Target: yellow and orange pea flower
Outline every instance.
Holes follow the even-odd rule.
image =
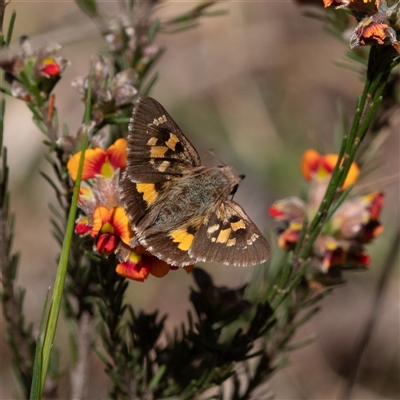
[[[38,70],[43,77],[50,78],[58,77],[60,75],[61,71],[61,67],[57,61],[54,57],[47,57],[42,60],[41,61],[40,65],[38,65]]]
[[[375,13],[367,16],[361,20],[351,36],[350,41],[350,47],[353,48],[357,46],[371,45],[375,44],[382,45],[388,44],[392,45],[395,50],[400,54],[400,43],[397,39],[396,31],[390,25],[388,17],[384,14],[380,12]]]
[[[361,267],[366,266],[370,259],[363,249],[363,245],[369,242],[384,230],[378,220],[384,197],[382,193],[374,192],[367,195],[345,201],[338,209],[324,227],[321,234],[316,240],[313,251],[315,260],[314,264],[318,264],[320,272],[326,273],[330,267],[337,265],[350,264]],[[305,178],[312,181],[309,205],[300,199],[293,197],[277,201],[268,210],[271,217],[286,224],[284,228],[279,235],[278,243],[281,248],[294,249],[299,239],[304,219],[313,217],[319,204],[314,204],[317,197],[314,192],[319,192],[326,189],[326,183],[329,179],[339,156],[332,154],[323,156],[314,150],[307,150],[303,156],[301,166],[302,171]],[[344,188],[355,182],[359,174],[359,168],[354,163],[350,170],[349,177],[345,183]],[[319,202],[323,199],[319,197]]]
[[[337,7],[346,7],[352,10],[362,11],[366,12],[370,12],[375,9],[379,7],[381,0],[322,0],[325,8],[332,6]]]
[[[91,237],[96,238],[96,247],[98,252],[109,254],[115,251],[118,245],[120,240],[127,245],[129,245],[129,240],[133,237],[133,233],[130,227],[129,221],[122,207],[113,207],[111,210],[103,206],[98,206],[95,210],[93,216],[93,225],[91,233]]]
[[[120,138],[106,150],[100,148],[86,149],[84,163],[82,174],[82,180],[94,179],[97,175],[101,175],[105,177],[112,177],[113,173],[118,169],[123,169],[126,167],[127,147],[126,139]],[[74,181],[76,180],[81,152],[77,152],[68,160],[67,167],[71,177]]]
[[[91,231],[91,235],[95,240],[95,246],[97,251],[101,254],[108,255],[115,251],[121,262],[116,267],[116,272],[120,275],[127,278],[143,282],[150,274],[157,277],[163,277],[172,269],[178,269],[155,257],[148,252],[140,245],[134,249],[129,249],[129,243],[134,235],[130,227],[129,221],[122,207],[115,207],[111,209],[102,206],[98,206],[95,211],[93,217],[93,226]]]
[[[358,20],[363,17],[352,34],[350,40],[350,47],[353,48],[357,46],[372,45],[376,44],[381,45],[390,44],[400,55],[400,42],[396,39],[399,32],[397,20],[400,7],[399,3],[395,3],[392,7],[388,7],[386,3],[379,0],[323,0],[325,8],[330,6],[343,7],[348,8],[351,12],[353,11]]]
[[[333,171],[338,159],[338,154],[332,154],[322,155],[313,149],[309,149],[304,152],[301,162],[301,170],[303,175],[306,180],[323,180],[330,177]],[[355,162],[353,162],[350,168],[349,172],[345,181],[343,185],[342,189],[345,189],[352,184],[356,182],[359,176],[359,168]]]
[[[63,57],[55,55],[61,47],[58,43],[50,42],[40,48],[35,49],[31,41],[28,37],[24,37],[20,42],[20,52],[16,53],[9,49],[3,53],[0,62],[0,67],[7,73],[6,78],[11,85],[11,92],[12,96],[28,102],[34,101],[35,97],[32,88],[34,87],[41,92],[41,95],[49,95],[65,69],[69,65],[69,61]]]
[[[141,246],[131,249],[129,244],[134,235],[130,227],[129,221],[124,210],[118,203],[118,199],[114,192],[117,192],[118,178],[117,171],[126,167],[126,139],[119,139],[106,150],[99,148],[90,149],[86,150],[85,155],[82,180],[90,183],[85,182],[81,183],[78,205],[86,213],[78,218],[75,227],[76,234],[89,235],[95,240],[95,249],[101,254],[107,256],[111,253],[115,253],[120,262],[116,267],[116,272],[123,277],[143,282],[150,275],[161,277],[165,276],[169,271],[178,269],[178,267],[172,266],[152,255]],[[71,178],[76,180],[81,151],[72,156],[67,165]],[[192,271],[193,266],[183,267],[188,272]]]
[[[149,275],[152,275],[159,278],[164,277],[171,270],[176,270],[180,267],[170,265],[167,263],[153,256],[141,246],[137,246],[134,251],[130,251],[128,256],[122,262],[117,265],[116,270],[117,273],[122,276],[130,279],[142,282],[147,279]],[[188,273],[192,272],[193,266],[194,265],[183,267],[183,269]]]

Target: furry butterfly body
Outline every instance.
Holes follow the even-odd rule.
[[[236,191],[241,178],[231,166],[209,167],[202,166],[197,152],[165,109],[154,99],[146,97],[139,99],[133,111],[128,138],[128,151],[127,166],[120,183],[122,201],[135,235],[130,244],[133,248],[140,244],[154,255],[172,265],[181,266],[193,264],[198,261],[207,261],[240,266],[247,266],[262,263],[269,257],[269,246],[266,239],[240,206],[228,197]]]

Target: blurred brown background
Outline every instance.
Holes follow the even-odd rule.
[[[229,15],[202,20],[200,27],[186,32],[158,37],[158,43],[166,46],[167,50],[157,68],[161,76],[152,93],[172,115],[202,155],[212,148],[220,159],[246,175],[236,197],[260,228],[269,232],[274,246],[273,223],[267,217],[267,206],[277,199],[306,192],[299,168],[300,156],[309,146],[332,153],[334,141],[333,135],[339,101],[350,119],[362,84],[356,74],[334,67],[333,60],[342,60],[348,48],[327,33],[320,22],[305,17],[293,1],[223,2],[217,8],[229,10]],[[361,183],[370,182],[366,190],[385,189],[387,198],[382,217],[385,231],[369,249],[372,257],[369,271],[346,273],[347,284],[336,289],[322,304],[322,311],[296,335],[298,339],[314,334],[316,339],[312,345],[291,354],[292,365],[276,374],[262,398],[274,393],[277,399],[337,399],[344,384],[342,375],[349,363],[356,339],[364,326],[387,251],[399,223],[399,115],[394,119],[381,156],[381,168]],[[42,156],[46,149],[41,142],[44,138],[31,121],[31,115],[22,102],[7,98],[5,140],[9,153],[11,196],[11,207],[16,216],[14,250],[22,252],[17,282],[27,290],[25,305],[26,318],[37,326],[47,288],[53,284],[59,250],[50,232],[48,204],[54,200],[51,188],[37,173],[41,169],[50,171]],[[72,61],[56,90],[60,121],[69,125],[71,133],[77,130],[82,117],[83,105],[70,83],[76,75],[86,75],[91,54],[96,49],[105,47],[92,22],[78,11],[73,1],[14,1],[8,7],[6,20],[13,8],[17,11],[14,39],[23,34],[31,35],[39,43],[49,38],[63,44],[62,55]],[[379,318],[363,360],[352,399],[399,399],[399,268],[395,269],[385,293]],[[169,327],[185,319],[191,276],[177,270],[160,280],[151,276],[146,283],[130,282],[129,295],[136,309],[159,310],[169,314]],[[0,399],[14,399],[15,394],[4,324],[0,315]],[[237,285],[245,281],[253,270],[214,265],[206,267],[219,285]],[[97,399],[106,393],[108,381],[103,375],[101,364],[94,355],[91,367],[90,398]],[[55,341],[62,351],[62,367],[66,370],[70,364],[66,326],[61,322]],[[196,1],[166,2],[158,11],[159,17],[166,17],[193,6]],[[116,2],[100,2],[110,13],[119,11]],[[64,374],[60,395],[67,397],[68,375]],[[383,187],[383,177],[394,177]]]

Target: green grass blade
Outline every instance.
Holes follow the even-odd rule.
[[[84,159],[84,155],[87,144],[87,136],[85,135],[80,161],[79,168],[68,219],[67,228],[62,248],[54,286],[54,290],[52,298],[48,321],[43,344],[43,352],[42,356],[43,360],[43,365],[41,377],[41,384],[43,389],[50,360],[50,356],[54,340],[61,304],[67,270],[70,247],[71,247],[72,237],[74,231],[76,214],[78,197],[82,173]]]
[[[14,9],[10,18],[10,21],[7,33],[6,40],[6,46],[9,46],[12,38],[12,35],[15,22],[16,16],[16,12]]]
[[[33,376],[30,395],[30,399],[40,399],[42,390],[40,384],[41,380],[42,368],[42,359],[41,355],[42,351],[42,345],[41,338],[42,334],[45,324],[49,293],[49,290],[46,295],[44,304],[40,323],[39,327],[39,331],[37,336],[35,356],[34,364],[33,369]]]
[[[4,122],[5,104],[5,100],[6,99],[2,98],[0,104],[0,152],[1,152],[3,145],[3,140]]]

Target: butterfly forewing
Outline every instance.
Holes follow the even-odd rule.
[[[139,99],[133,113],[129,128],[128,143],[127,173],[130,179],[135,182],[164,182],[181,176],[184,172],[200,165],[200,159],[195,149],[183,134],[178,126],[167,112],[158,102],[153,99],[148,97],[144,97]]]

